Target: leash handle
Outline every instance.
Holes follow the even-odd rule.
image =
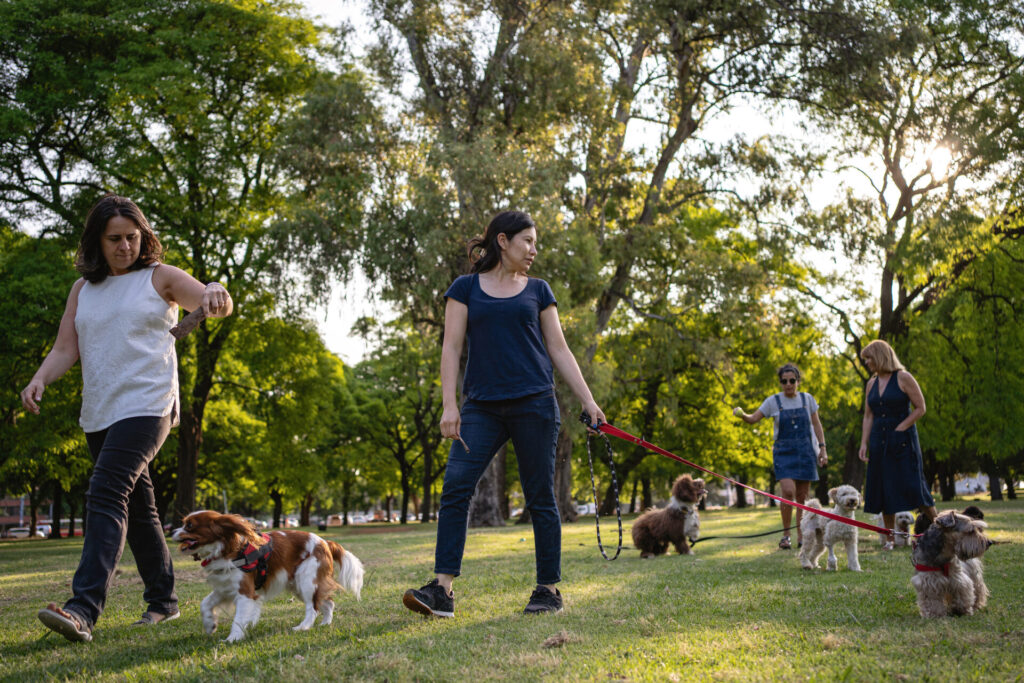
[[[586,443],[592,488],[595,504],[595,520],[598,548],[605,560],[612,561],[618,558],[623,548],[622,538],[623,534],[621,515],[621,508],[616,474],[610,441],[606,435],[600,434],[605,442],[612,479],[613,490],[615,498],[618,530],[618,546],[614,556],[609,557],[603,546],[600,533],[599,512],[596,508],[597,500],[596,484],[594,474],[593,460],[591,452],[591,439],[593,435],[588,432]],[[579,418],[590,427],[590,418],[585,411]]]

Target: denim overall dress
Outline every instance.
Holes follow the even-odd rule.
[[[774,397],[780,412],[777,417],[777,433],[773,451],[773,461],[776,480],[791,479],[801,481],[818,481],[816,456],[812,439],[811,423],[807,408],[806,395],[800,391],[801,408],[783,409],[781,399],[777,393]]]
[[[910,399],[898,384],[898,371],[892,373],[883,391],[879,393],[876,379],[866,399],[873,415],[872,427],[869,436],[869,451],[864,496],[864,512],[892,514],[934,504],[923,474],[922,453],[915,424],[901,433],[894,429],[910,414]]]

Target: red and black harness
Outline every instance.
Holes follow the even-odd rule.
[[[231,561],[232,565],[247,573],[254,572],[255,589],[260,589],[265,584],[268,571],[268,564],[267,559],[272,550],[272,538],[267,534],[261,534],[264,544],[258,547],[250,543]],[[201,561],[201,566],[206,567],[215,557]]]

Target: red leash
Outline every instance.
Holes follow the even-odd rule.
[[[900,534],[907,533],[876,526],[827,511],[810,507],[760,490],[705,468],[609,424],[601,422],[594,428],[605,434],[616,437],[682,463],[687,466],[725,480],[735,485],[752,491],[785,504],[847,524],[885,535]],[[589,416],[585,414],[580,417],[581,421],[590,426],[591,422]]]

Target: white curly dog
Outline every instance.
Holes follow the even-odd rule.
[[[838,561],[833,547],[841,542],[845,544],[848,562],[848,568],[852,571],[861,571],[858,554],[858,528],[814,513],[805,513],[801,522],[801,528],[803,543],[799,557],[804,569],[816,569],[823,553],[828,550],[827,570],[833,571],[837,569]],[[830,489],[829,495],[835,506],[830,512],[853,520],[854,510],[861,505],[861,496],[857,489],[847,484]],[[805,505],[818,509],[823,509],[817,498],[812,498]]]

